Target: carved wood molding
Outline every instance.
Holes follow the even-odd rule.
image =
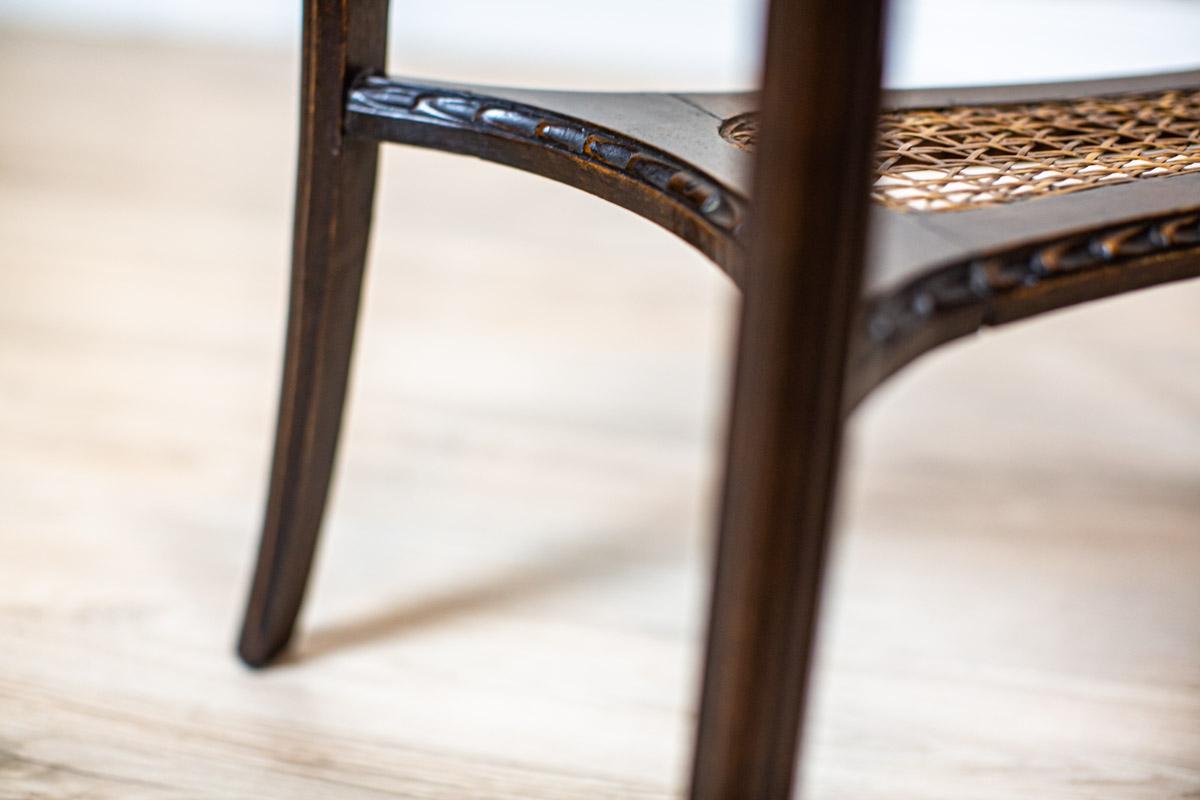
[[[418,84],[372,75],[358,79],[348,95],[346,125],[350,134],[474,155],[540,174],[611,200],[663,225],[703,251],[740,283],[743,276],[741,235],[749,204],[742,195],[681,158],[625,134],[556,112],[471,91]],[[851,407],[876,385],[919,354],[985,326],[1133,288],[1200,274],[1200,209],[1190,209],[982,254],[929,269],[920,276],[890,291],[862,299],[852,357],[850,403]],[[730,143],[753,148],[756,117],[750,114],[728,119],[720,132]]]
[[[1169,215],[1105,229],[971,260],[938,270],[885,299],[874,302],[866,316],[869,337],[872,342],[885,342],[939,312],[966,304],[986,301],[1002,293],[1020,288],[1032,288],[1047,280],[1118,264],[1133,258],[1200,247],[1200,212]]]
[[[1098,229],[988,254],[941,267],[885,295],[867,299],[861,312],[853,367],[860,377],[850,400],[853,405],[892,372],[933,347],[984,326],[1003,323],[1043,311],[1162,282],[1200,276],[1200,208]],[[958,327],[945,321],[956,314],[963,317]]]
[[[413,143],[411,125],[447,128],[470,132],[488,138],[522,143],[569,156],[581,170],[601,169],[631,180],[681,208],[736,242],[746,215],[746,201],[700,170],[669,153],[621,133],[537,107],[464,91],[405,82],[372,74],[360,79],[350,90],[347,105],[349,130],[364,126],[366,117],[385,124],[375,126],[371,132],[383,140]]]

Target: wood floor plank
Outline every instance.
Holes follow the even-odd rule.
[[[622,211],[543,180],[440,154],[387,150],[347,434],[329,524],[297,652],[285,665],[256,675],[238,666],[232,649],[259,522],[282,342],[293,147],[294,56],[47,39],[0,32],[0,106],[22,112],[0,116],[0,800],[27,798],[676,798],[690,743],[733,290],[700,256]],[[967,341],[916,366],[867,404],[855,422],[805,783],[814,798],[1005,800],[1156,800],[1200,794],[1200,336],[1200,285],[1189,283],[1124,298]]]

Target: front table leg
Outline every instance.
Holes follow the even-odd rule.
[[[715,578],[691,794],[693,800],[785,800],[791,796],[815,639],[841,443],[843,386],[851,320],[859,297],[863,269],[871,154],[879,96],[882,0],[831,3],[824,0],[772,0],[769,13],[761,129],[751,212],[750,251],[745,285]]]

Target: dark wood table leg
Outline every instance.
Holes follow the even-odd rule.
[[[372,212],[378,142],[343,137],[344,102],[350,81],[363,70],[382,70],[385,64],[388,3],[384,0],[308,0],[305,5],[300,141],[287,346],[268,502],[256,570],[239,643],[239,655],[251,666],[265,665],[287,645],[302,601],[325,506],[340,427]]]
[[[750,253],[746,276],[714,590],[691,795],[694,800],[784,800],[791,795],[810,669],[835,490],[842,422],[842,396],[851,316],[861,288],[871,151],[879,96],[882,0],[833,3],[822,0],[772,0],[769,12],[761,129],[751,210]]]

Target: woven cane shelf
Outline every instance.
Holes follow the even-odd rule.
[[[898,211],[953,211],[1086,190],[1116,182],[1174,175],[1200,169],[1200,90],[1170,90],[1158,92],[1012,105],[975,105],[890,111],[881,114],[873,200]],[[721,127],[722,136],[738,147],[753,151],[757,135],[757,117],[752,113],[730,118]]]
[[[1172,175],[1200,168],[1200,91],[1190,90],[1012,106],[976,106],[890,112],[880,118],[877,176],[873,194],[876,200],[899,210],[946,211],[1086,190],[1112,182]]]
[[[1200,275],[1200,169],[1196,169],[1200,72],[1073,84],[878,93],[884,3],[770,2],[762,97],[743,93],[597,93],[468,86],[385,75],[388,0],[305,0],[300,136],[287,347],[268,502],[238,653],[257,667],[277,657],[292,637],[311,568],[334,466],[370,233],[380,144],[395,143],[472,156],[548,178],[619,205],[696,247],[743,291],[718,541],[690,798],[790,798],[832,514],[842,420],[888,376],[931,349],[979,330],[1085,301]],[[565,223],[564,215],[551,211],[520,216],[531,238]],[[522,209],[525,199],[520,188],[488,197],[497,208]],[[565,272],[581,267],[568,247],[558,263]],[[471,217],[455,214],[457,230],[470,237]]]
[[[975,330],[1101,296],[1200,274],[1200,73],[1178,73],[1117,81],[894,92],[884,94],[866,284],[850,379],[851,403],[920,353]],[[755,94],[609,94],[461,86],[367,75],[349,92],[345,129],[352,135],[471,155],[528,170],[603,197],[665,227],[709,256],[740,285],[747,280],[743,243],[750,193],[747,181],[758,132]]]

